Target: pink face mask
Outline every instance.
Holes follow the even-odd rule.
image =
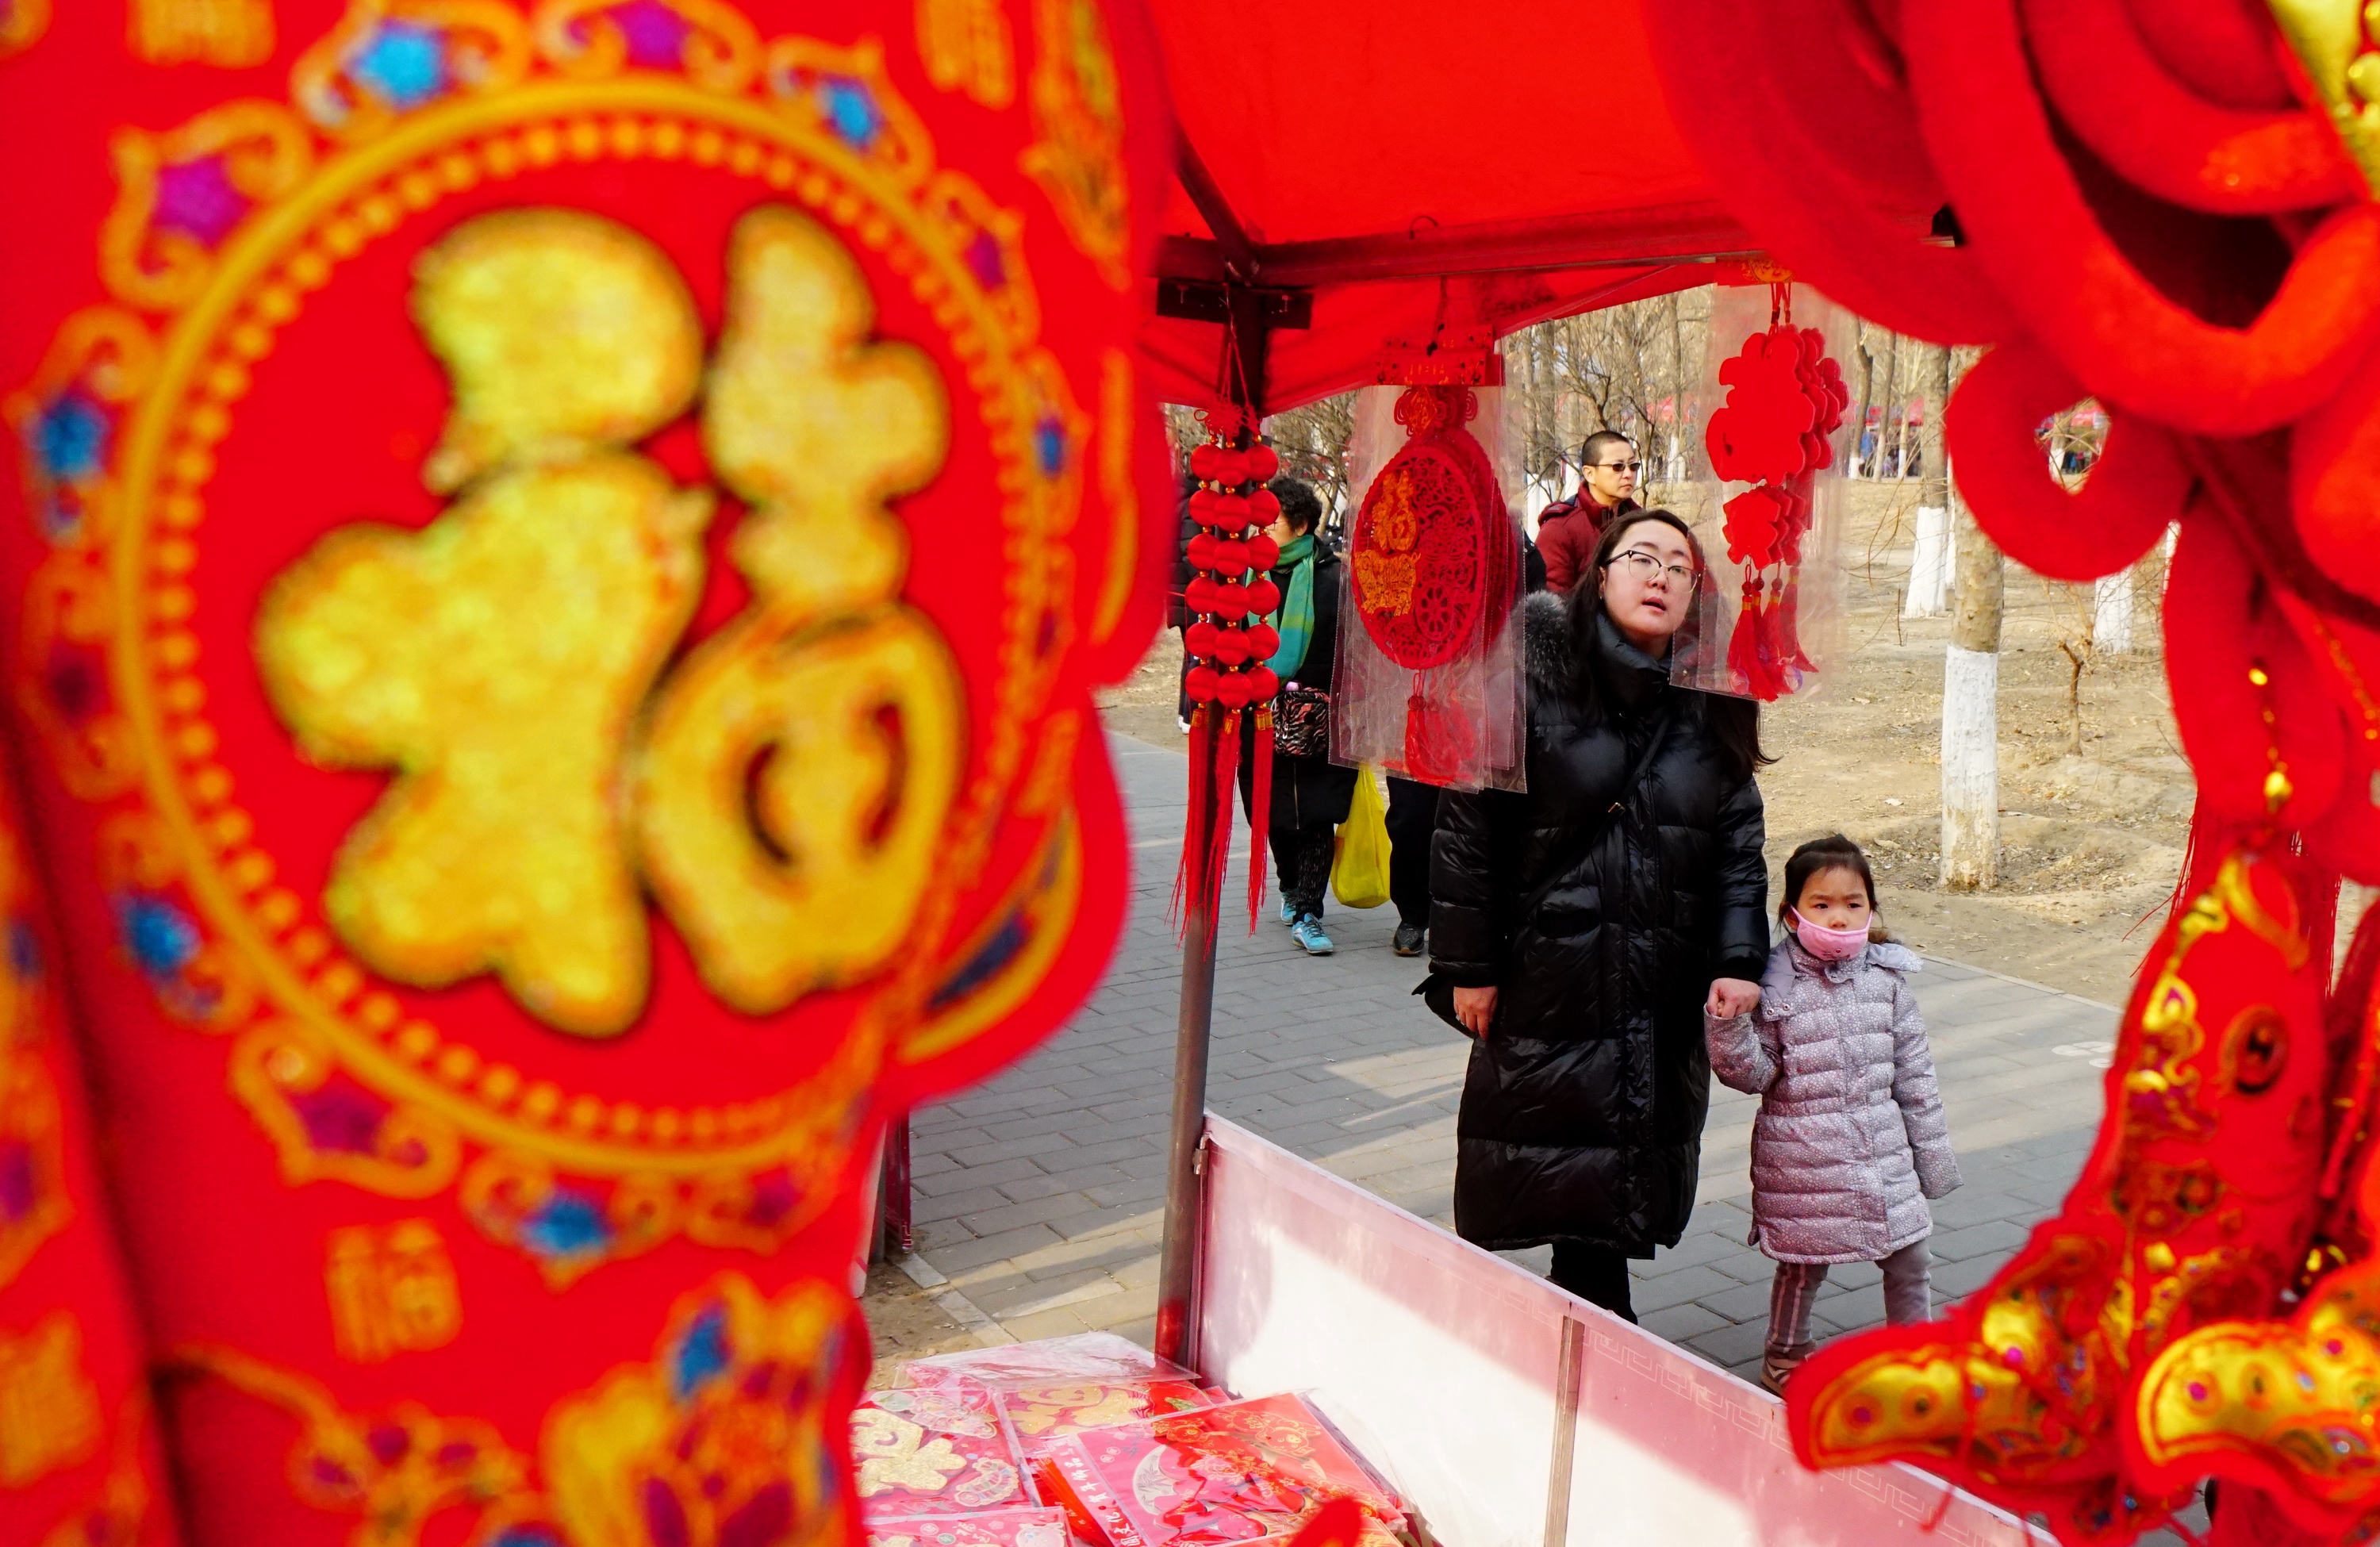
[[[1837,930],[1828,928],[1807,920],[1792,908],[1795,934],[1803,946],[1813,957],[1828,961],[1848,960],[1858,954],[1869,942],[1866,929]]]

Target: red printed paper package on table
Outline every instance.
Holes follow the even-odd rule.
[[[1026,1479],[1016,1440],[990,1391],[971,1382],[954,1382],[934,1388],[881,1390],[866,1394],[852,1416],[851,1448],[861,1510],[869,1520],[951,1517],[1032,1507],[1039,1503]]]
[[[2180,523],[2164,607],[2172,704],[2198,783],[2192,860],[2165,938],[2148,956],[2118,1045],[2101,1141],[2066,1207],[1942,1328],[1896,1328],[1847,1340],[1803,1366],[1787,1391],[1796,1449],[1814,1466],[1912,1460],[2046,1518],[2064,1541],[2122,1542],[2160,1523],[2207,1474],[2226,1480],[2210,1540],[2219,1545],[2366,1542],[2380,1525],[2380,1471],[2368,1395],[2380,1378],[2369,1219],[2375,932],[2368,920],[2341,980],[2326,971],[2338,878],[2380,882],[2380,128],[2366,106],[2376,42],[2361,9],[2305,0],[2197,0],[2179,6],[2011,0],[1881,8],[1822,0],[1787,6],[1687,0],[1649,13],[1656,61],[1685,138],[1736,212],[1782,264],[1876,321],[1941,342],[1991,346],[1951,398],[1944,427],[1954,474],[1983,530],[2020,563],[2070,581],[2119,571]],[[2108,415],[2108,447],[2076,493],[2046,472],[2037,427],[2088,396]]]
[[[1363,1510],[1362,1541],[1388,1547],[1407,1526],[1401,1506],[1301,1397],[1286,1395],[1224,1404],[1203,1410],[1093,1430],[1062,1439],[1052,1451],[1063,1503],[1080,1532],[1087,1523],[1110,1547],[1212,1547],[1216,1544],[1290,1539],[1335,1499],[1349,1499]]]
[[[1502,366],[1490,328],[1441,330],[1426,348],[1393,343],[1384,354],[1377,384],[1360,393],[1349,453],[1351,487],[1360,489],[1348,530],[1342,636],[1332,701],[1331,749],[1338,761],[1375,763],[1403,777],[1443,786],[1518,788],[1523,777],[1516,613],[1521,600],[1521,539],[1505,496]]]
[[[0,130],[22,153],[0,168],[0,203],[18,215],[0,267],[0,372],[13,465],[0,490],[0,582],[15,596],[12,686],[45,863],[91,1023],[128,1253],[167,1374],[160,1397],[196,1543],[332,1543],[360,1530],[494,1545],[829,1541],[851,1527],[842,1424],[866,1363],[849,1293],[862,1189],[883,1116],[1007,1061],[1071,1012],[1104,965],[1123,908],[1121,818],[1087,693],[1142,653],[1172,525],[1160,440],[1130,354],[1146,296],[1133,289],[1170,139],[1132,0],[816,6],[785,0],[133,0],[126,7],[56,6],[0,61]]]
[[[1067,1547],[1068,1529],[1064,1512],[1055,1507],[1031,1507],[940,1517],[868,1518],[865,1523],[865,1547]]]
[[[145,1374],[142,1334],[112,1230],[87,1100],[66,1017],[54,931],[15,807],[12,769],[0,765],[0,913],[6,955],[0,955],[0,1541],[32,1547],[169,1547],[177,1540]]]

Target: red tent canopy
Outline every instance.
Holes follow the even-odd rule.
[[[1148,334],[1144,346],[1163,396],[1202,404],[1215,396],[1220,334],[1192,290],[1229,283],[1286,293],[1272,314],[1312,321],[1272,332],[1266,408],[1275,411],[1366,382],[1383,341],[1427,336],[1444,295],[1451,325],[1491,324],[1499,335],[1534,322],[1706,282],[1713,259],[1749,254],[1755,243],[1718,203],[1681,142],[1649,70],[1639,7],[1628,0],[1498,0],[1492,27],[1471,6],[1382,8],[1365,0],[1149,0],[1180,124],[1184,154],[1157,267],[1173,293]]]

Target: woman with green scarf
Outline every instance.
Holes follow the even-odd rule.
[[[1269,802],[1269,839],[1281,896],[1281,918],[1302,950],[1326,956],[1335,948],[1320,921],[1335,849],[1335,829],[1348,815],[1358,771],[1329,761],[1328,700],[1335,662],[1342,574],[1339,555],[1318,530],[1321,503],[1308,484],[1284,476],[1270,483],[1281,511],[1270,530],[1281,552],[1270,577],[1281,595],[1280,610],[1267,619],[1280,633],[1280,648],[1267,662],[1284,686],[1276,704],[1276,734]],[[1239,775],[1243,806],[1253,813],[1253,725],[1245,734]],[[1293,750],[1303,740],[1313,744],[1311,750]]]

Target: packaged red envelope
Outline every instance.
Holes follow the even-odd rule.
[[[965,1349],[912,1360],[905,1369],[908,1384],[917,1387],[934,1386],[954,1379],[969,1380],[997,1391],[1062,1383],[1104,1383],[1159,1379],[1195,1383],[1195,1372],[1152,1353],[1111,1332],[1088,1333],[983,1348]]]
[[[1282,1395],[1092,1430],[1054,1439],[1049,1449],[1062,1504],[1079,1527],[1087,1520],[1111,1547],[1208,1547],[1289,1538],[1334,1497],[1351,1497],[1365,1511],[1366,1546],[1390,1547],[1407,1523],[1397,1502],[1300,1396]]]
[[[865,1525],[865,1547],[1066,1547],[1068,1529],[1065,1515],[1054,1506],[996,1510],[956,1516],[897,1518],[869,1518]]]
[[[851,1442],[862,1513],[870,1520],[962,1515],[1037,1505],[1023,1480],[1017,1444],[990,1392],[978,1383],[956,1381],[939,1388],[882,1390],[866,1394],[853,1413]]]
[[[1030,1482],[1045,1503],[1056,1500],[1062,1492],[1054,1475],[1050,1456],[1055,1440],[1083,1431],[1210,1407],[1222,1399],[1189,1380],[1148,1378],[1092,1383],[1078,1379],[1060,1383],[1020,1387],[995,1393],[996,1399],[1018,1439]]]

